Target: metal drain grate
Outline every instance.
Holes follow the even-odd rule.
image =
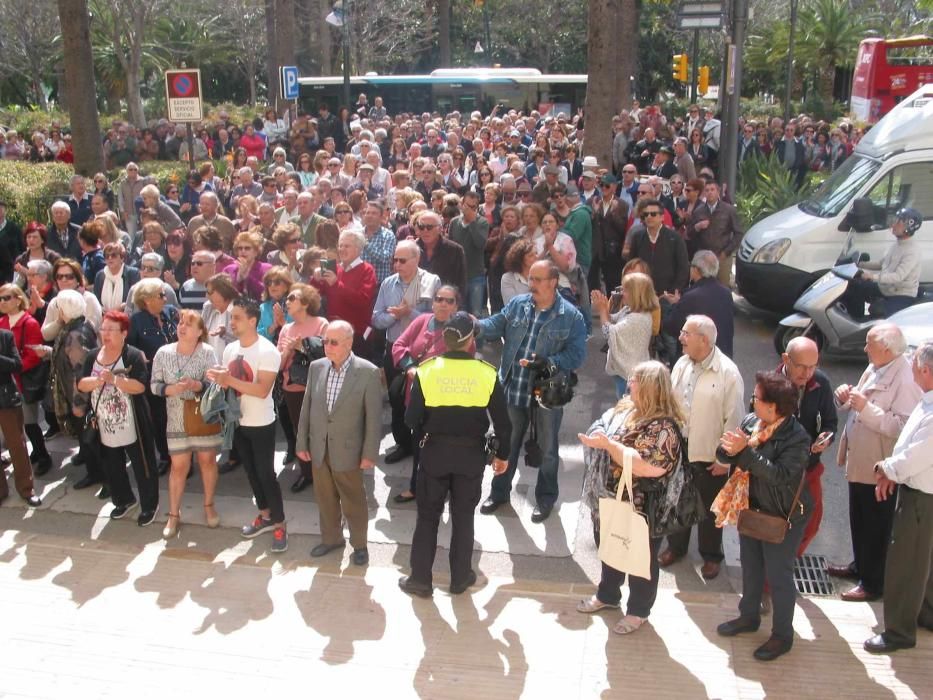
[[[794,578],[797,589],[801,594],[824,596],[833,595],[834,587],[828,577],[826,557],[819,555],[813,555],[805,554],[796,560],[794,567]]]

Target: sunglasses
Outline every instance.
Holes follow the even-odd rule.
[[[653,195],[653,191],[643,191],[639,190],[637,193],[638,196],[648,196]]]
[[[141,270],[145,272],[160,272],[160,269],[158,267],[150,266],[143,266],[142,265]]]
[[[14,298],[12,295],[7,295],[3,296],[0,296],[0,302],[7,302]]]
[[[107,259],[112,259],[121,258],[122,256],[121,254],[116,252],[111,252],[113,253],[106,254],[105,257]]]
[[[54,278],[57,280],[75,280],[76,278],[77,277],[73,274],[59,274]]]
[[[191,263],[192,266],[196,266],[198,267],[206,265],[213,264],[209,261],[199,260],[193,260]]]
[[[336,339],[330,339],[324,338],[322,341],[323,345],[328,345],[334,347],[338,346],[344,341]]]
[[[335,215],[347,215],[352,214],[352,211],[348,210],[341,210],[335,212]]]
[[[286,297],[286,301],[296,301],[296,300],[300,301],[301,299],[300,295],[296,294],[290,294]]]
[[[420,223],[415,226],[420,231],[428,230],[438,228],[438,225],[434,224],[422,224]]]
[[[654,217],[661,216],[661,212],[657,211],[652,211],[648,212],[644,212],[643,215],[645,217]]]
[[[403,264],[407,262],[410,258],[406,258],[393,257],[392,262],[396,264]]]
[[[438,295],[434,295],[434,301],[438,303],[443,303],[452,305],[456,303],[456,299],[452,297],[446,297]]]

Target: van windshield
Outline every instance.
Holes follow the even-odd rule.
[[[832,218],[839,214],[842,210],[873,176],[877,172],[881,165],[879,161],[863,156],[854,154],[845,161],[819,188],[809,199],[805,200],[798,205],[801,210],[812,215],[824,218]]]

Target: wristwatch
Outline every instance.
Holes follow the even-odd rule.
[[[874,466],[872,471],[876,474],[884,474],[884,472],[882,466],[882,462],[877,462]]]

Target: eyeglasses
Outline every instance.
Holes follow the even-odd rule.
[[[428,230],[438,228],[438,224],[424,224],[420,223],[415,226],[420,231]]]
[[[298,300],[299,301],[301,300],[301,296],[297,294],[291,293],[286,297],[286,301],[290,301],[289,302]]]
[[[167,298],[166,297],[166,293],[163,291],[158,294],[158,298],[163,299]]]
[[[157,267],[151,266],[142,266],[140,269],[144,272],[153,272],[157,273],[162,271]]]
[[[110,253],[105,255],[106,260],[107,259],[111,259],[120,258],[122,257],[121,253],[116,252],[112,252]]]
[[[391,262],[398,264],[403,264],[412,258],[405,258],[393,257]]]
[[[76,278],[77,277],[73,274],[57,274],[55,277],[56,280],[75,280]]]
[[[191,263],[192,266],[196,266],[198,267],[213,264],[209,261],[203,260],[193,260]]]
[[[434,301],[438,303],[443,303],[447,304],[452,305],[456,303],[456,299],[452,297],[446,297],[438,295],[434,295]]]
[[[0,296],[0,302],[7,302],[14,298],[13,297],[12,295],[6,295],[4,296]]]
[[[324,338],[322,342],[323,345],[327,345],[335,347],[341,344],[342,340],[336,339],[332,339]]]

